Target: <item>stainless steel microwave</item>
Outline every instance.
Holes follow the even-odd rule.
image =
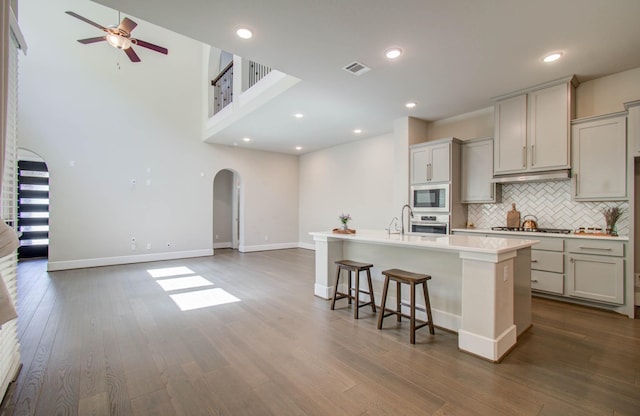
[[[411,187],[411,207],[414,212],[449,212],[449,196],[450,184],[440,184],[438,185],[416,185]]]

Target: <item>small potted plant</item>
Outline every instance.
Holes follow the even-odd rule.
[[[344,214],[344,213],[339,216],[339,220],[341,221],[342,225],[342,230],[346,232],[348,231],[348,223],[351,219],[351,218],[350,214]]]
[[[606,226],[606,233],[610,235],[617,235],[617,231],[615,227],[616,223],[622,215],[622,210],[618,207],[611,207],[603,209],[603,214],[605,218]]]

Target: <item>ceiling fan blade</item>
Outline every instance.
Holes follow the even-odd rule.
[[[137,26],[137,23],[126,17],[122,20],[122,21],[118,27],[118,29],[120,29],[130,34],[133,29]]]
[[[164,55],[168,54],[168,49],[157,45],[155,45],[145,41],[137,39],[132,39],[133,43],[138,45],[155,51],[161,53],[166,54]]]
[[[132,62],[139,62],[141,61],[139,57],[131,47],[124,49],[124,51]]]
[[[70,11],[66,11],[65,13],[76,18],[96,27],[104,31],[108,30],[103,26],[75,13],[75,12]]]
[[[103,37],[98,37],[82,39],[78,40],[78,42],[84,44],[88,44],[97,42],[104,41],[106,40],[106,36],[101,36]]]

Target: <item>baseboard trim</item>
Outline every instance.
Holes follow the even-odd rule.
[[[186,258],[212,256],[214,251],[211,249],[160,253],[136,255],[128,256],[110,257],[76,260],[56,261],[49,261],[47,271],[54,271],[96,267],[116,265],[148,262]]]
[[[214,243],[213,247],[215,251],[216,248],[217,249],[232,248],[232,243],[230,242],[221,242],[219,243]]]
[[[315,244],[313,243],[299,243],[298,246],[300,248],[311,250],[314,250],[315,252]]]
[[[247,246],[249,245],[243,245],[239,246],[238,250],[245,253],[247,252],[264,251],[285,249],[298,248],[300,243],[296,242],[294,243],[279,243],[275,244],[255,245]]]

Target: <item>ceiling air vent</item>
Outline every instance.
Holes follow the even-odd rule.
[[[359,76],[371,70],[372,69],[359,62],[355,61],[354,62],[348,65],[343,68],[344,70],[353,74],[357,76]]]

